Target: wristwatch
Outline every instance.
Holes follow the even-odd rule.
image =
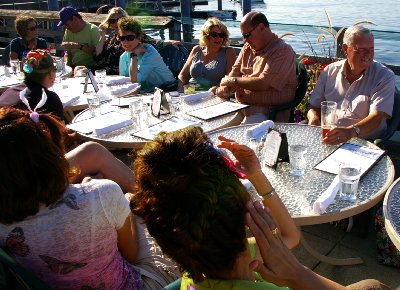
[[[352,126],[352,127],[356,133],[357,137],[359,136],[360,132],[360,127],[353,125]]]
[[[237,84],[237,78],[235,77],[231,77],[230,80],[231,83],[233,84]]]

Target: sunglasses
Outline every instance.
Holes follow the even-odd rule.
[[[127,41],[131,41],[135,40],[136,36],[137,35],[132,34],[132,35],[119,36],[118,38],[121,42],[126,40]]]
[[[27,30],[32,31],[36,31],[38,27],[36,24],[35,26],[29,27],[28,26]]]
[[[119,19],[109,19],[108,22],[110,24],[116,24],[118,20]]]
[[[250,37],[252,32],[256,29],[257,25],[256,27],[254,27],[251,31],[247,32],[242,35],[244,39],[246,39]]]
[[[214,38],[225,38],[226,36],[226,35],[223,31],[223,33],[212,32],[208,35]]]

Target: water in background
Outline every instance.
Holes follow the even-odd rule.
[[[372,25],[364,25],[374,31],[375,41],[375,59],[381,62],[393,64],[400,64],[400,17],[400,0],[355,0],[351,1],[337,0],[263,0],[265,2],[253,0],[252,5],[252,10],[261,12],[265,14],[270,22],[272,31],[279,35],[286,33],[291,33],[294,35],[285,37],[285,41],[293,47],[297,54],[312,54],[306,41],[309,41],[321,56],[325,53],[321,50],[321,45],[317,44],[316,40],[321,31],[315,28],[315,26],[328,26],[328,21],[324,9],[326,9],[329,15],[333,26],[341,27],[348,26],[357,21],[368,20],[377,24],[376,26]],[[242,12],[240,4],[231,0],[225,0],[221,2],[223,10],[237,10],[237,20],[224,20],[228,27],[231,38],[241,40],[241,36],[239,26],[242,16]],[[195,41],[198,39],[198,32],[205,20],[203,19],[193,19],[193,34]],[[209,0],[209,4],[196,6],[195,10],[217,10],[217,0]],[[330,38],[326,41],[332,42]]]

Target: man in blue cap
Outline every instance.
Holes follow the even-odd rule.
[[[100,38],[100,33],[98,27],[95,25],[87,22],[82,19],[82,17],[76,9],[70,6],[62,8],[59,13],[60,21],[57,26],[65,26],[65,32],[61,46],[67,51],[67,64],[73,67],[80,66],[85,66],[89,68],[94,67],[96,63],[93,56],[96,46]]]

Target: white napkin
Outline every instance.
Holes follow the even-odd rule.
[[[79,100],[80,96],[79,95],[77,96],[70,96],[72,97],[66,96],[59,96],[60,99],[63,105],[63,107],[69,106],[70,105],[76,101]]]
[[[210,97],[214,95],[211,92],[207,91],[205,92],[201,92],[193,94],[188,95],[184,95],[183,98],[186,103],[195,102],[197,102],[204,98]]]
[[[339,189],[340,185],[339,175],[337,175],[329,186],[314,203],[313,206],[313,212],[316,214],[321,214],[325,213],[327,207],[332,203],[336,196]]]
[[[274,125],[274,122],[270,120],[266,120],[256,125],[251,127],[246,130],[246,134],[248,138],[252,138],[261,139],[262,137],[269,128]]]
[[[126,118],[121,117],[121,118],[111,120],[110,123],[104,124],[99,124],[95,126],[94,130],[94,134],[98,136],[124,127],[132,124],[133,123],[131,118],[130,116],[126,116]]]
[[[130,77],[120,76],[107,76],[105,82],[106,85],[122,84],[130,82]]]

